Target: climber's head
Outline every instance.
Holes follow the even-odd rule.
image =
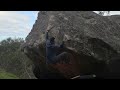
[[[53,45],[55,42],[55,38],[53,37],[52,38],[51,36],[50,41]]]

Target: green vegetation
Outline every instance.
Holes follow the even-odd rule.
[[[16,75],[9,73],[3,70],[0,70],[0,79],[19,79]]]
[[[1,41],[0,44],[0,79],[5,78],[3,79],[7,78],[5,79],[12,78],[27,79],[35,78],[34,77],[34,76],[32,72],[32,65],[30,61],[22,51],[21,53],[20,47],[23,42],[24,44],[24,40],[20,38],[16,39],[14,39],[8,38],[8,39]],[[1,69],[2,69],[4,70],[1,71]]]

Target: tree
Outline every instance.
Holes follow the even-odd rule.
[[[9,38],[0,42],[0,69],[4,69],[4,70],[13,74],[19,77],[20,78],[26,78],[24,79],[34,78],[32,70],[32,64],[31,62],[23,52],[21,52],[20,47],[23,42],[24,44],[24,40],[20,38],[16,39]]]
[[[98,11],[98,14],[102,16],[106,15],[105,14],[109,15],[110,13],[110,11]]]

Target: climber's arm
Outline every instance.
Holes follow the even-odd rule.
[[[48,30],[46,33],[46,41],[49,37],[48,34]]]
[[[48,34],[51,29],[55,27],[51,27],[50,29],[47,29],[46,34],[46,40],[49,39],[49,35]]]

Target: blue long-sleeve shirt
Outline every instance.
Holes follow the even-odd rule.
[[[48,63],[51,62],[52,62],[53,57],[55,57],[57,53],[57,51],[60,49],[58,48],[63,48],[64,44],[63,42],[60,46],[59,46],[51,43],[49,39],[48,32],[46,34],[46,58]]]

